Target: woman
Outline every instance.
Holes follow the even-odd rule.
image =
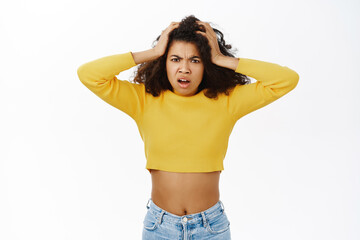
[[[230,223],[225,213],[223,205],[219,198],[219,180],[230,134],[235,123],[243,116],[265,106],[286,94],[296,87],[300,76],[291,69],[276,64],[244,58],[235,58],[230,52],[231,46],[225,43],[222,33],[205,22],[200,21],[192,15],[179,22],[172,22],[157,39],[156,45],[149,50],[138,52],[131,52],[104,57],[84,64],[78,68],[78,75],[83,84],[103,100],[124,112],[135,120],[145,146],[146,166],[152,177],[152,193],[147,205],[148,210],[144,220],[143,239],[230,239]],[[140,64],[133,83],[115,78],[118,73]],[[258,82],[250,83],[248,76],[255,78]]]

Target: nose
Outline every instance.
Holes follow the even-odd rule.
[[[183,62],[180,67],[179,69],[179,73],[190,73],[189,63],[186,62],[188,61],[183,61]]]

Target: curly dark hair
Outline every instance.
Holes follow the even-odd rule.
[[[217,98],[218,93],[230,94],[228,90],[239,84],[240,85],[248,84],[252,81],[245,75],[238,73],[231,69],[221,67],[211,62],[211,49],[208,42],[208,39],[200,34],[196,33],[197,30],[205,32],[205,28],[201,25],[198,25],[196,21],[200,21],[193,14],[182,19],[178,27],[169,33],[169,38],[167,47],[165,53],[160,57],[152,61],[145,62],[139,65],[135,73],[134,82],[145,84],[146,92],[150,93],[155,97],[160,95],[161,91],[166,90],[174,91],[167,77],[166,66],[166,61],[169,47],[173,41],[182,41],[194,43],[198,48],[204,67],[204,71],[203,78],[199,86],[196,94],[205,89],[204,93],[207,98]],[[223,55],[234,57],[230,50],[233,46],[226,44],[222,32],[217,29],[213,28],[214,32],[216,33],[220,50]],[[159,35],[154,42],[152,47],[155,47],[160,37]]]

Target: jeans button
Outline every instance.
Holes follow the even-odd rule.
[[[184,222],[187,222],[188,219],[185,217],[183,219]]]

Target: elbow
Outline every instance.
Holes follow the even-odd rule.
[[[288,69],[287,73],[283,75],[281,79],[278,83],[277,87],[271,88],[271,92],[273,96],[275,96],[276,99],[281,97],[293,90],[297,85],[299,81],[299,74],[296,72],[290,69]]]
[[[82,66],[78,67],[77,72],[78,77],[81,82],[84,82],[85,76],[85,71],[86,73],[84,66],[85,65],[80,65]]]
[[[286,87],[287,85],[288,91],[289,91],[293,90],[297,85],[299,81],[299,74],[295,71],[287,67],[287,72],[283,77],[284,82],[286,82]]]
[[[81,83],[88,87],[88,86],[93,84],[94,80],[93,74],[89,71],[89,67],[84,64],[79,67],[78,67],[77,71],[77,75]]]
[[[292,74],[289,76],[289,80],[291,84],[290,85],[290,89],[291,87],[290,91],[291,90],[295,88],[298,84],[299,80],[299,74],[297,72],[293,71],[292,70]]]

